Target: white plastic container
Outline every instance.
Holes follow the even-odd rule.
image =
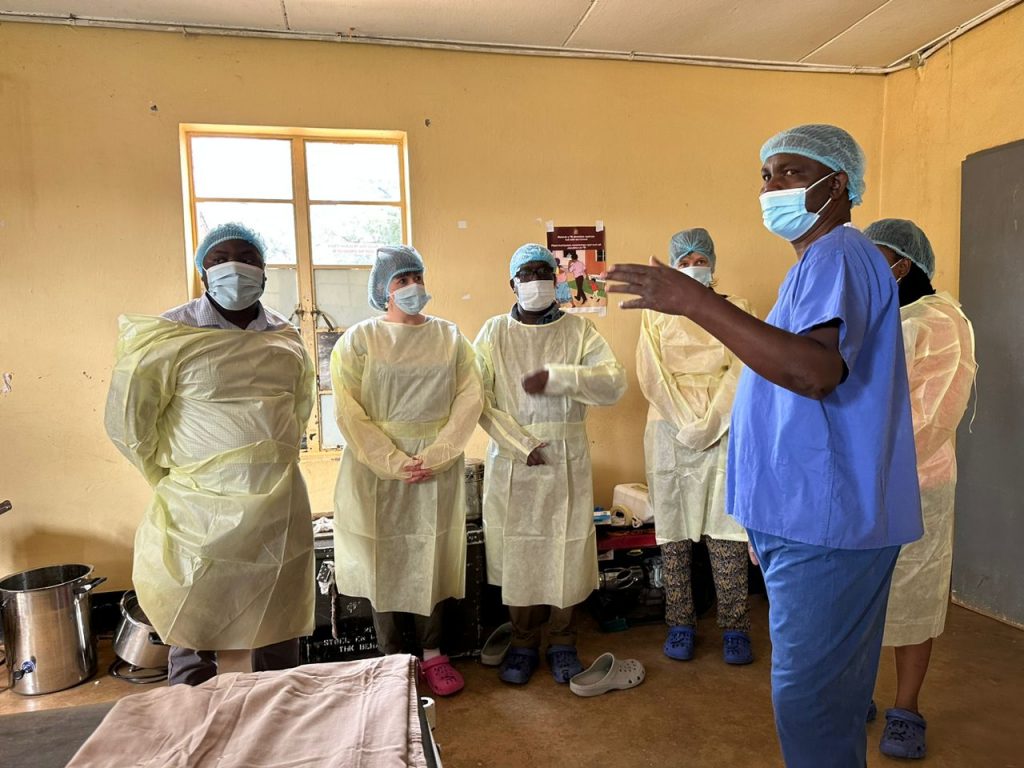
[[[654,522],[654,517],[649,498],[648,488],[646,484],[638,483],[616,485],[613,492],[612,519],[612,524],[629,527],[636,527]]]

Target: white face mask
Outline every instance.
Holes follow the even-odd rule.
[[[712,278],[712,269],[708,266],[692,266],[679,268],[680,272],[695,280],[705,286],[710,286]]]
[[[415,283],[395,290],[392,295],[392,301],[404,314],[412,316],[420,314],[422,310],[432,297],[426,293],[425,286],[419,283]]]
[[[546,280],[537,280],[521,283],[517,277],[515,283],[518,303],[522,309],[532,312],[536,312],[544,310],[551,306],[555,301],[556,288],[550,278]]]
[[[234,311],[245,309],[258,302],[264,291],[265,273],[263,268],[239,262],[227,262],[207,269],[205,273],[208,292],[213,300],[222,308]]]

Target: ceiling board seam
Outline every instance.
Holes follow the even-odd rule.
[[[590,0],[588,7],[580,17],[560,46],[564,48],[568,44],[581,28],[596,7],[598,0]]]
[[[854,22],[825,42],[815,48],[800,58],[799,61],[804,62],[809,58],[845,35],[868,19],[882,10],[894,0],[884,0],[883,3]]]
[[[280,5],[282,13],[284,25],[287,30],[291,30],[289,18],[287,9],[286,4],[286,0],[280,0]]]

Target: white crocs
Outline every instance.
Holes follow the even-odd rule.
[[[512,638],[512,625],[509,621],[498,627],[486,640],[480,654],[480,663],[486,666],[500,666],[510,647]]]
[[[645,670],[642,664],[635,659],[617,660],[612,653],[606,653],[599,656],[589,668],[570,679],[570,690],[575,694],[582,697],[592,697],[614,690],[625,690],[639,685],[645,678]]]

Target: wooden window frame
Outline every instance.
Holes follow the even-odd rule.
[[[295,269],[297,273],[299,328],[303,342],[317,369],[316,403],[306,432],[307,444],[302,457],[337,456],[342,448],[322,448],[320,395],[330,391],[330,382],[320,382],[316,337],[319,316],[316,312],[310,212],[311,204],[335,204],[389,206],[400,208],[402,243],[411,243],[407,134],[401,131],[332,129],[203,124],[188,123],[179,125],[179,137],[182,174],[187,292],[191,299],[203,294],[203,285],[194,264],[195,249],[198,243],[197,202],[290,203],[294,210],[296,266],[270,265],[274,269]],[[291,148],[292,198],[287,200],[265,200],[253,198],[197,198],[194,190],[191,139],[196,137],[251,138],[289,140]],[[399,154],[400,198],[398,202],[355,200],[310,200],[306,169],[306,143],[316,141],[336,143],[396,145]],[[315,270],[368,270],[370,266],[354,265],[316,265]]]

